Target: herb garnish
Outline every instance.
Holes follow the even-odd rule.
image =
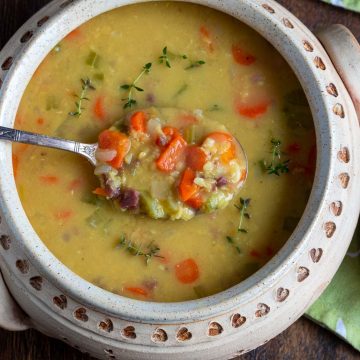
[[[281,150],[281,141],[279,140],[273,139],[271,140],[272,148],[272,159],[270,164],[268,165],[266,161],[264,159],[261,163],[265,171],[269,174],[273,174],[277,176],[280,176],[280,174],[289,173],[289,169],[288,165],[290,161],[291,160],[280,161],[282,153]]]
[[[76,111],[72,112],[69,113],[70,116],[75,116],[80,117],[82,114],[82,110],[85,110],[82,106],[83,101],[89,101],[89,98],[86,97],[87,92],[90,90],[96,90],[91,81],[89,78],[85,78],[87,79],[81,79],[82,89],[80,96],[76,95],[76,96],[79,100],[75,102],[76,107]]]
[[[133,98],[133,93],[134,89],[137,91],[142,92],[145,90],[141,88],[136,85],[138,82],[143,76],[144,75],[149,73],[151,69],[152,65],[152,63],[148,63],[143,66],[143,67],[141,72],[135,80],[130,84],[125,84],[119,87],[123,90],[128,90],[128,95],[127,97],[122,99],[122,101],[126,101],[126,102],[123,107],[124,109],[131,108],[131,107],[136,105],[137,101]]]
[[[186,91],[188,88],[189,87],[188,84],[186,84],[186,83],[182,85],[176,93],[175,92],[174,98],[176,98]]]
[[[233,238],[229,236],[226,236],[226,238],[229,244],[233,245],[239,254],[243,253],[242,252],[239,246],[238,246]]]
[[[211,106],[211,107],[207,109],[207,111],[211,112],[215,111],[219,111],[223,109],[217,104],[215,104]]]
[[[169,51],[168,50],[167,46],[165,46],[162,51],[162,55],[159,58],[159,62],[160,64],[164,64],[169,68],[171,68],[171,63],[170,61],[174,59],[179,59],[188,60],[190,64],[184,70],[188,70],[199,67],[204,64],[205,64],[205,61],[201,60],[192,60],[186,55],[173,53]]]
[[[157,254],[160,252],[160,249],[158,246],[154,245],[153,241],[149,243],[146,247],[147,251],[145,253],[142,249],[142,245],[139,246],[134,243],[130,240],[127,240],[125,234],[121,235],[121,236],[119,244],[116,246],[119,248],[123,248],[125,251],[134,256],[142,256],[145,258],[146,264],[147,266],[150,263],[153,257],[160,258],[165,258]]]
[[[247,211],[248,208],[250,204],[251,199],[249,198],[243,199],[245,198],[240,198],[240,205],[234,205],[240,212],[240,217],[238,229],[238,232],[247,233],[248,231],[244,228],[243,227],[243,222],[244,218],[250,219],[250,215]]]
[[[185,70],[189,70],[195,68],[200,67],[200,66],[205,64],[205,61],[201,60],[194,61],[188,60],[190,61],[190,65],[185,68]]]

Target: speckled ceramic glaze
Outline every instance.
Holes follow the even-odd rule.
[[[0,236],[1,272],[11,293],[28,317],[14,305],[0,279],[0,325],[11,330],[32,327],[68,343],[101,359],[226,359],[250,350],[269,340],[294,322],[323,291],[339,266],[351,239],[359,212],[360,188],[356,182],[360,174],[360,130],[353,102],[326,52],[315,36],[292,15],[272,0],[193,0],[192,2],[208,6],[232,15],[255,29],[274,45],[289,62],[304,88],[311,106],[315,123],[318,148],[317,170],[309,203],[297,228],[280,252],[262,269],[242,283],[216,295],[199,300],[180,303],[147,303],[122,297],[105,291],[85,281],[70,271],[49,252],[29,223],[17,194],[11,162],[11,144],[0,142],[0,209],[1,213]],[[137,2],[128,0],[55,0],[26,23],[0,53],[0,81],[1,85],[0,110],[0,122],[2,126],[12,127],[21,96],[34,71],[49,51],[69,32],[94,16],[117,7]],[[341,61],[334,61],[341,69]]]

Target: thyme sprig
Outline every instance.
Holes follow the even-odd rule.
[[[289,173],[289,167],[288,167],[290,160],[281,161],[281,157],[282,153],[281,148],[281,141],[276,139],[272,139],[271,141],[272,149],[271,151],[272,157],[271,163],[268,165],[265,159],[262,161],[262,165],[265,171],[269,174],[273,174],[277,176],[281,174]]]
[[[159,58],[159,63],[161,64],[165,64],[166,67],[171,68],[171,61],[175,59],[189,60],[189,65],[184,70],[188,70],[199,67],[205,64],[205,61],[201,60],[194,60],[190,59],[187,55],[174,53],[169,51],[167,46],[165,46],[162,51],[162,55]]]
[[[153,257],[159,258],[163,258],[165,257],[159,255],[160,248],[159,247],[155,245],[153,241],[148,244],[145,248],[146,250],[142,250],[142,244],[138,245],[134,243],[130,240],[127,240],[125,234],[122,234],[120,240],[119,244],[117,246],[118,248],[122,248],[123,249],[130,254],[134,256],[141,256],[145,258],[146,264],[147,265],[149,265]]]
[[[244,228],[243,229],[243,224],[244,218],[250,219],[250,215],[247,210],[250,205],[251,199],[249,198],[243,199],[245,198],[240,198],[240,205],[235,204],[234,206],[240,211],[240,218],[238,228],[238,232],[245,233],[245,234],[249,232]]]
[[[229,244],[230,244],[236,249],[239,254],[243,253],[242,252],[240,246],[236,244],[235,240],[234,238],[230,236],[226,236],[226,238]]]
[[[82,89],[80,96],[76,95],[78,99],[75,103],[76,107],[76,111],[72,112],[69,113],[70,116],[74,116],[79,117],[82,115],[82,111],[84,110],[83,105],[83,101],[89,101],[89,99],[87,96],[87,92],[90,90],[96,90],[96,89],[89,78],[85,78],[87,79],[81,79]]]
[[[142,77],[150,72],[152,65],[152,63],[148,63],[143,66],[142,70],[135,80],[130,84],[124,84],[119,87],[123,90],[129,91],[127,97],[122,99],[122,101],[126,101],[123,107],[124,109],[131,108],[137,104],[137,102],[134,98],[133,93],[134,90],[139,92],[143,92],[145,90],[144,89],[137,86],[137,84]]]

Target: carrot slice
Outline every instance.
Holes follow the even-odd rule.
[[[255,119],[259,117],[267,112],[269,106],[269,102],[263,102],[253,106],[245,105],[238,104],[236,107],[236,110],[239,114],[243,116],[251,119]]]
[[[199,190],[199,186],[194,183],[195,176],[195,172],[190,168],[186,168],[184,172],[183,173],[179,186],[179,191],[180,199],[184,202],[186,202],[197,194]]]
[[[181,135],[178,129],[174,127],[165,127],[161,129],[166,138],[164,140],[164,137],[158,137],[156,140],[156,144],[161,147],[163,147],[167,145],[175,136],[181,136]]]
[[[200,194],[197,194],[195,195],[186,201],[186,204],[196,210],[199,210],[202,206],[204,202]]]
[[[106,113],[104,103],[104,98],[101,96],[99,96],[96,100],[93,109],[94,116],[98,119],[102,121],[104,121],[106,117]]]
[[[43,118],[39,117],[36,121],[38,125],[43,125],[45,121]]]
[[[194,260],[190,258],[189,258],[175,265],[175,273],[176,277],[181,283],[185,284],[189,284],[195,282],[199,277],[199,270],[198,266]]]
[[[212,41],[210,32],[204,25],[200,27],[200,35],[202,40],[205,44],[207,47],[209,52],[213,52],[214,50],[214,48],[213,41]]]
[[[78,28],[76,28],[65,37],[66,40],[75,40],[79,38],[81,34],[81,30]]]
[[[116,131],[109,130],[105,130],[100,134],[99,139],[99,147],[102,149],[109,149],[114,150],[118,153],[115,158],[107,163],[113,167],[117,169],[121,168],[125,157],[129,151],[131,146],[131,143],[128,137],[124,134],[120,132]]]
[[[93,194],[104,197],[107,197],[107,193],[105,189],[98,187],[100,188],[96,188],[93,192]]]
[[[40,176],[40,180],[45,184],[50,185],[54,185],[58,183],[59,182],[59,178],[57,176],[49,175],[43,175],[45,176]]]
[[[222,132],[213,132],[207,136],[207,138],[211,138],[217,142],[227,142],[231,143],[229,148],[226,152],[221,155],[221,161],[225,164],[236,157],[236,146],[234,142],[234,139],[230,134]]]
[[[141,111],[136,111],[132,116],[130,120],[130,126],[134,131],[146,133],[147,123],[147,116],[145,112]]]
[[[186,162],[188,167],[195,171],[201,171],[206,163],[207,157],[204,151],[198,146],[189,146],[187,149],[187,157]]]
[[[13,171],[15,179],[16,178],[18,173],[19,163],[19,157],[17,155],[13,154],[12,157]]]
[[[170,142],[157,160],[156,163],[157,167],[160,171],[169,172],[173,171],[185,150],[187,145],[186,141],[179,135],[175,135],[173,139]]]
[[[244,51],[240,46],[241,45],[233,45],[232,48],[232,54],[234,59],[238,64],[248,66],[252,64],[256,61],[256,58],[252,55]]]
[[[71,216],[72,218],[73,212],[70,210],[63,210],[65,211],[61,211],[57,212],[54,214],[56,219],[61,220],[66,220],[70,218]]]
[[[150,296],[149,295],[149,292],[145,289],[141,287],[125,287],[124,290],[133,294],[134,295],[140,295],[146,297]]]

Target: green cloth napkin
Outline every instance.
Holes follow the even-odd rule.
[[[322,0],[333,5],[342,7],[347,9],[356,11],[360,12],[360,0]]]
[[[341,266],[330,284],[322,295],[308,310],[306,315],[316,322],[331,330],[348,342],[355,348],[360,351],[360,223],[359,223],[353,239],[345,258]]]

